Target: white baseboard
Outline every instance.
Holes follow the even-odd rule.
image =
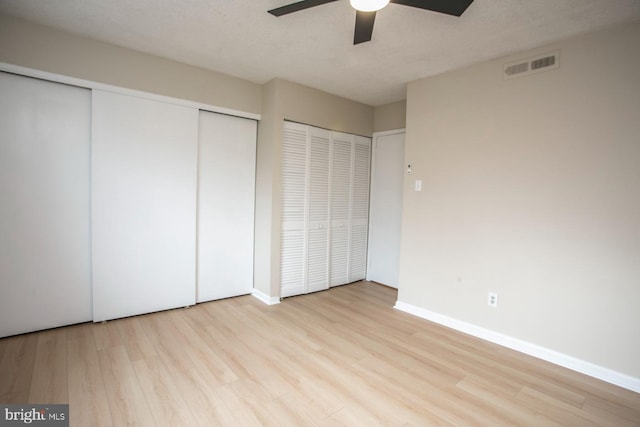
[[[571,356],[487,329],[416,306],[399,301],[397,301],[394,308],[456,330],[500,345],[584,374],[635,392],[640,393],[640,378],[636,378]]]
[[[280,302],[280,298],[278,297],[271,297],[261,291],[257,289],[253,289],[252,293],[252,297],[253,296],[258,299],[262,302],[268,305],[272,305],[279,304]]]

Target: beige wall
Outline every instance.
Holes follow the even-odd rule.
[[[251,113],[260,113],[261,103],[261,86],[235,77],[203,69],[63,32],[8,16],[0,15],[0,62],[7,63],[77,78],[178,98]]]
[[[368,136],[373,134],[373,107],[362,104],[307,87],[279,79],[275,79],[263,86],[262,118],[258,130],[257,184],[256,201],[256,242],[254,287],[273,298],[279,296],[280,232],[280,167],[282,125],[284,120],[289,120],[338,131]]]
[[[374,132],[388,131],[391,130],[404,129],[406,126],[406,100],[401,101],[376,107],[374,111]]]
[[[413,176],[405,176],[399,301],[514,337],[640,379],[640,76],[640,23],[575,38],[533,51],[408,84],[406,150],[407,162],[413,164]],[[505,81],[502,77],[503,63],[560,48],[560,69]],[[499,293],[499,308],[487,307],[487,292]],[[413,179],[423,179],[423,192],[412,192]]]
[[[278,109],[284,119],[312,125],[332,130],[367,136],[371,136],[373,131],[373,118],[374,108],[370,106],[353,101],[318,90],[276,78],[274,82]]]
[[[276,276],[277,269],[271,266],[279,264],[279,250],[280,238],[273,233],[274,227],[279,230],[279,217],[280,213],[279,204],[275,202],[276,193],[280,187],[279,183],[274,175],[280,176],[276,172],[280,167],[279,155],[280,157],[279,143],[282,134],[281,127],[282,116],[278,109],[277,101],[276,80],[264,84],[262,95],[262,112],[261,119],[258,125],[258,132],[256,180],[256,208],[255,231],[254,274],[254,288],[271,297],[279,297],[279,290],[277,284],[279,280],[279,272]],[[271,274],[275,275],[275,282]]]

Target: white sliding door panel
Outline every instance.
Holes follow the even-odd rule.
[[[91,300],[90,227],[90,119],[91,95],[90,90],[0,72],[0,337],[87,321],[92,319]]]
[[[198,109],[128,96],[94,90],[92,109],[92,225],[93,247],[93,297],[94,321],[99,321],[195,304],[197,143],[198,131]]]
[[[403,192],[405,132],[374,136],[374,149],[371,183],[371,210],[370,219],[367,279],[397,288],[398,282],[400,243]]]
[[[329,207],[328,203],[329,193],[329,161],[331,132],[326,130],[310,127],[309,154],[309,192],[307,266],[307,293],[328,289],[329,285],[329,248],[328,244],[329,228]]]
[[[306,179],[308,126],[286,122],[283,129],[281,179],[282,190],[281,211],[282,225],[280,262],[281,290],[281,297],[285,297],[305,293],[306,270],[305,253],[306,244],[305,231],[305,214],[307,203],[306,193],[307,183]]]
[[[351,204],[352,182],[352,135],[334,132],[332,144],[331,194],[330,201],[331,216],[330,261],[330,285],[335,286],[349,283],[349,258],[350,254],[349,247]]]
[[[253,286],[253,264],[256,142],[257,121],[203,111],[200,111],[199,134],[198,226],[198,278],[198,302],[207,301],[251,293]]]

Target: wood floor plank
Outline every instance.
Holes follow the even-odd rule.
[[[98,355],[106,393],[109,404],[111,417],[114,425],[128,425],[151,426],[156,425],[151,411],[124,346],[110,347],[98,351]]]
[[[407,425],[407,423],[403,423],[401,424],[388,421],[382,421],[362,406],[354,404],[340,410],[323,420],[321,425],[329,427],[360,427],[379,426],[390,427]],[[442,421],[438,424],[431,424],[441,426],[452,425],[454,424],[444,424]]]
[[[95,323],[91,329],[94,337],[96,349],[100,350],[125,345],[118,331],[118,324],[126,321],[129,319],[120,319],[107,322]]]
[[[552,396],[547,395],[543,392],[525,386],[518,395],[518,399],[534,410],[556,421],[562,425],[572,425],[589,427],[592,426],[608,426],[615,427],[616,425],[613,420],[607,420],[595,415],[584,411],[562,401],[557,400]]]
[[[280,398],[272,400],[263,405],[257,407],[258,415],[264,426],[283,427],[295,427],[304,426],[313,427],[320,426],[316,419],[311,417],[308,412],[303,410],[288,399],[286,395]]]
[[[64,404],[68,403],[68,383],[67,360],[66,330],[63,328],[57,328],[39,333],[28,402],[38,404]]]
[[[517,400],[517,394],[509,390],[505,391],[501,386],[496,387],[491,381],[471,375],[455,385],[460,389],[491,405],[495,406],[500,413],[507,415],[514,425],[518,425],[542,427],[548,427],[559,426],[560,424],[546,417],[527,407]]]
[[[216,385],[212,382],[207,377],[203,376],[190,364],[188,359],[177,360],[162,353],[158,356],[165,365],[178,391],[183,397],[187,405],[198,425],[203,427],[214,426],[232,426],[233,416],[225,405],[223,401],[215,392]]]
[[[174,337],[175,330],[165,330],[165,313],[156,313],[141,317],[144,332],[154,347],[158,357],[166,367],[178,391],[183,397],[197,424],[203,427],[232,425],[233,417],[222,400],[215,392],[216,386],[220,384],[218,380],[202,374],[193,364],[185,348],[188,344],[180,337]],[[186,311],[186,315],[191,313],[191,309]]]
[[[113,425],[105,386],[92,330],[95,325],[91,324],[73,326],[67,340],[67,360],[69,407],[70,425],[108,427]]]
[[[157,356],[157,352],[145,332],[142,320],[142,316],[135,316],[115,323],[115,326],[126,349],[131,362]]]
[[[610,419],[614,421],[617,426],[640,426],[640,407],[629,407],[623,403],[614,401],[597,396],[588,396],[582,408],[585,412],[599,416],[597,417],[604,419]]]
[[[144,359],[140,359],[132,362],[138,380],[154,418],[157,426],[195,426],[197,423],[194,417],[164,363],[157,357],[149,357]]]
[[[0,362],[2,361],[5,353],[5,351],[8,345],[9,341],[8,339],[0,339]]]
[[[30,392],[30,387],[33,375],[33,369],[35,362],[35,357],[39,333],[28,334],[4,338],[6,345],[2,360],[0,362],[0,402],[7,403],[27,403]]]
[[[266,306],[251,295],[209,302],[186,309],[177,309],[96,324],[85,324],[0,339],[0,401],[6,403],[69,401],[71,426],[171,425],[208,426],[449,426],[453,425],[504,426],[603,426],[628,427],[640,425],[640,395],[393,309],[398,291],[368,282],[360,282],[309,295],[284,299],[280,305]]]
[[[573,391],[565,384],[557,385],[554,376],[548,377],[537,371],[530,371],[532,360],[527,363],[515,362],[503,357],[504,353],[488,353],[481,351],[473,351],[472,349],[459,346],[455,343],[434,341],[431,337],[427,337],[424,333],[418,333],[413,337],[418,341],[424,341],[429,348],[429,352],[433,357],[445,360],[454,367],[463,368],[465,373],[479,375],[491,375],[496,381],[500,381],[504,384],[510,383],[516,387],[527,386],[541,391],[576,407],[581,407],[585,399],[584,395]],[[537,360],[538,364],[546,363]]]
[[[362,377],[368,379],[374,387],[386,389],[388,394],[399,400],[401,399],[411,407],[422,409],[418,417],[406,418],[406,422],[415,423],[430,416],[432,423],[436,425],[444,421],[459,425],[469,425],[477,423],[479,419],[485,420],[495,425],[517,425],[503,414],[497,415],[475,399],[468,396],[461,396],[457,391],[454,385],[433,384],[429,381],[421,380],[397,368],[372,357],[354,366]]]
[[[315,420],[324,420],[344,408],[351,403],[349,399],[345,399],[337,389],[332,386],[329,379],[326,380],[319,377],[309,378],[302,376],[299,380],[298,387],[296,391],[283,397],[289,404],[308,415]]]
[[[234,372],[219,355],[216,350],[208,346],[185,320],[184,317],[184,309],[169,311],[166,317],[175,329],[175,330],[188,344],[185,348],[187,354],[192,364],[204,375],[208,377],[213,378],[220,384],[224,384],[238,380],[238,376]]]
[[[227,416],[232,418],[235,425],[251,427],[252,426],[259,427],[263,425],[258,414],[256,412],[254,404],[259,404],[251,399],[246,392],[247,388],[243,387],[242,380],[237,382],[225,384],[216,388],[217,395],[221,398],[230,414]],[[269,396],[267,401],[272,400]]]

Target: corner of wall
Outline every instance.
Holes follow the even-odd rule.
[[[400,101],[375,107],[374,112],[374,132],[379,132],[406,128],[406,112],[407,104],[405,100]]]

